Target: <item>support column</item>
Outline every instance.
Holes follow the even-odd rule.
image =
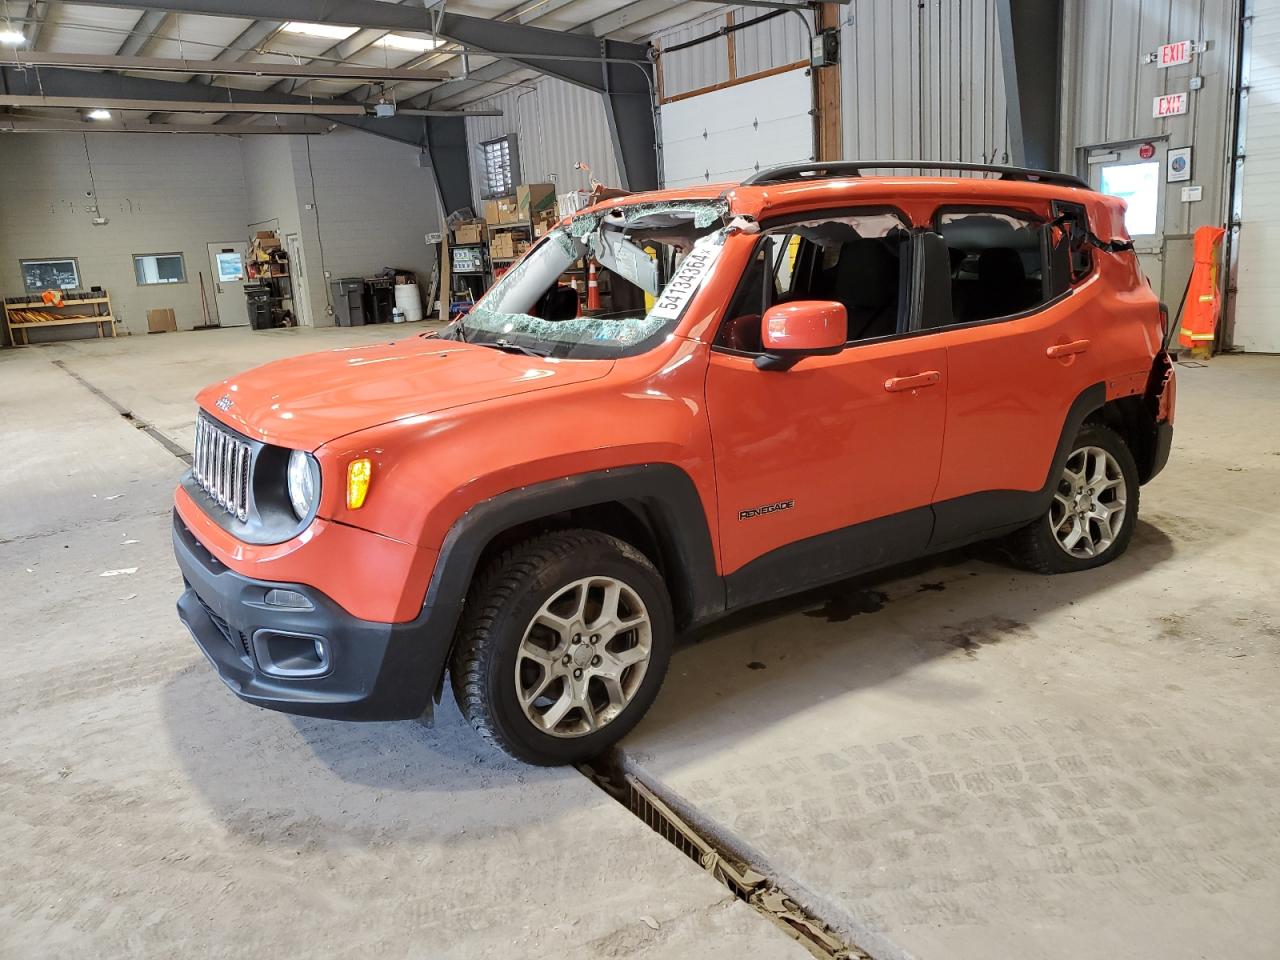
[[[1061,120],[1063,0],[996,0],[1004,78],[1009,119],[1011,161],[1016,165],[1047,169],[1058,169]]]

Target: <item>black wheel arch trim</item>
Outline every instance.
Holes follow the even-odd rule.
[[[670,463],[646,463],[573,475],[508,491],[473,505],[452,526],[442,543],[423,606],[449,618],[440,623],[452,636],[482,555],[495,538],[517,527],[571,511],[615,503],[640,505],[662,556],[653,558],[665,576],[675,609],[684,613],[677,627],[683,628],[715,618],[725,609],[724,583],[718,574],[706,513],[691,477],[682,469]]]

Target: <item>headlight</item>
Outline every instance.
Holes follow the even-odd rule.
[[[294,512],[299,520],[306,519],[314,510],[319,498],[319,467],[313,457],[302,451],[295,450],[290,453],[287,471],[287,484],[290,501]]]

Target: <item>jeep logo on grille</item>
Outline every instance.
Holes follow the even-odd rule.
[[[225,394],[216,401],[215,406],[220,410],[225,412],[229,410],[233,402],[231,397],[229,394]]]
[[[739,512],[738,517],[739,521],[750,519],[793,508],[795,505],[795,500],[786,500],[754,508],[743,510]]]

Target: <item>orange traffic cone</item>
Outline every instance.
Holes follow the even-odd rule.
[[[590,260],[588,268],[587,297],[586,310],[591,311],[601,310],[601,306],[597,276],[597,269],[595,260]]]

